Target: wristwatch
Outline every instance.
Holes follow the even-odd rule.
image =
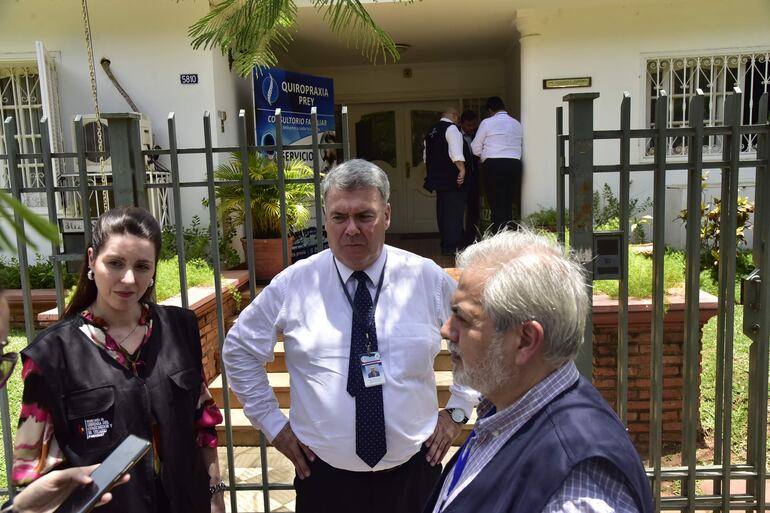
[[[458,408],[447,408],[446,410],[450,415],[451,419],[458,424],[466,424],[469,420],[465,413],[462,409]]]
[[[209,491],[212,496],[217,493],[227,491],[227,485],[221,479],[218,483],[209,487]]]

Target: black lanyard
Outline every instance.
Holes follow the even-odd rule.
[[[387,261],[387,255],[380,275],[373,303],[370,317],[367,322],[362,319],[360,314],[355,307],[354,303],[342,278],[336,262],[336,258],[333,257],[333,261],[341,286],[346,298],[352,309],[353,313],[358,319],[361,325],[365,326],[365,334],[367,338],[367,351],[371,353],[371,347],[369,343],[369,333],[375,320],[375,314],[376,308],[384,280],[384,274]],[[364,286],[367,288],[366,292],[369,293],[367,285],[359,282],[357,286]]]

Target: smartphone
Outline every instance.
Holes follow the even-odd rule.
[[[139,461],[147,452],[151,446],[150,442],[146,440],[130,434],[109,455],[94,471],[91,475],[93,482],[74,491],[54,513],[86,513],[92,510],[103,494],[110,490],[115,483]]]

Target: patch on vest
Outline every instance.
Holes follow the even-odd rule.
[[[113,426],[109,419],[101,417],[83,419],[83,424],[80,428],[81,434],[85,436],[86,439],[100,438],[106,436],[112,428]]]

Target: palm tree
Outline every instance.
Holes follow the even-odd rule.
[[[278,59],[274,51],[277,46],[285,50],[292,39],[291,33],[297,14],[297,7],[294,0],[223,0],[206,15],[192,25],[188,31],[194,49],[219,48],[223,53],[229,55],[237,72],[244,77],[248,76],[254,67],[261,69],[277,65]],[[395,62],[399,56],[394,42],[373,20],[359,0],[312,0],[312,6],[322,13],[334,33],[360,50],[364,56],[372,62],[376,62],[381,58],[385,63],[390,58]]]

